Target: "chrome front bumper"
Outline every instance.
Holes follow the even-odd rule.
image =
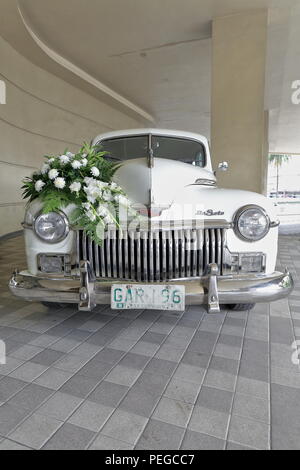
[[[270,275],[228,276],[217,276],[217,265],[210,265],[208,275],[200,279],[168,281],[177,285],[184,285],[186,289],[186,305],[194,305],[207,304],[209,312],[218,312],[221,304],[238,304],[266,302],[275,301],[286,297],[292,292],[294,284],[292,276],[287,270],[284,274],[277,271]],[[14,295],[29,301],[38,301],[78,304],[79,309],[89,311],[99,304],[110,304],[111,298],[111,284],[124,284],[124,281],[112,280],[99,281],[95,279],[88,262],[82,262],[80,268],[81,274],[80,279],[74,279],[62,278],[58,279],[33,276],[26,272],[15,273],[9,283],[9,288]],[[131,281],[127,282],[131,284],[138,284]]]

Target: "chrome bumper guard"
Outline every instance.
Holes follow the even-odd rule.
[[[222,304],[254,303],[275,301],[286,297],[292,292],[294,284],[292,276],[288,271],[284,273],[276,272],[270,275],[261,275],[219,276],[217,265],[211,264],[208,268],[208,274],[200,279],[188,279],[169,281],[170,283],[184,285],[186,290],[186,305],[196,305],[207,304],[209,313],[218,313]],[[111,284],[123,283],[127,281],[109,280],[97,281],[88,261],[82,261],[80,265],[80,279],[64,278],[53,278],[38,276],[33,276],[28,272],[15,273],[9,283],[9,288],[14,295],[29,301],[39,301],[78,304],[78,310],[89,311],[99,304],[110,304],[111,298]]]

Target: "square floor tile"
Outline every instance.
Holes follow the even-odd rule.
[[[95,432],[99,432],[102,427],[114,410],[112,407],[108,407],[100,404],[89,401],[85,401],[69,419],[68,421],[69,423],[89,430]]]

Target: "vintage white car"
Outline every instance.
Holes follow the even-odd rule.
[[[10,282],[10,290],[17,296],[30,301],[77,304],[80,310],[90,310],[99,304],[109,304],[116,309],[141,309],[182,310],[189,304],[207,304],[209,312],[219,312],[222,303],[233,309],[248,310],[257,302],[268,302],[287,297],[293,289],[293,278],[287,270],[283,273],[276,271],[276,265],[279,223],[272,202],[262,195],[246,191],[218,188],[211,162],[209,144],[205,137],[193,133],[153,129],[140,129],[108,133],[97,137],[93,144],[108,152],[107,159],[123,162],[115,176],[115,181],[122,186],[134,204],[135,209],[143,215],[141,224],[132,226],[128,221],[118,228],[108,228],[102,246],[97,245],[80,230],[70,224],[68,219],[71,208],[42,217],[40,203],[34,200],[25,214],[24,228],[28,265],[27,271],[15,272]],[[228,165],[223,161],[218,170],[226,170]]]

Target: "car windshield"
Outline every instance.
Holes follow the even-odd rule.
[[[101,142],[98,147],[99,151],[103,151],[107,152],[107,158],[117,161],[122,161],[143,158],[148,158],[152,151],[154,158],[162,158],[175,160],[201,167],[206,167],[206,155],[204,145],[200,142],[193,140],[181,138],[164,136],[156,136],[142,135],[140,136],[130,136],[126,137],[109,139]]]

